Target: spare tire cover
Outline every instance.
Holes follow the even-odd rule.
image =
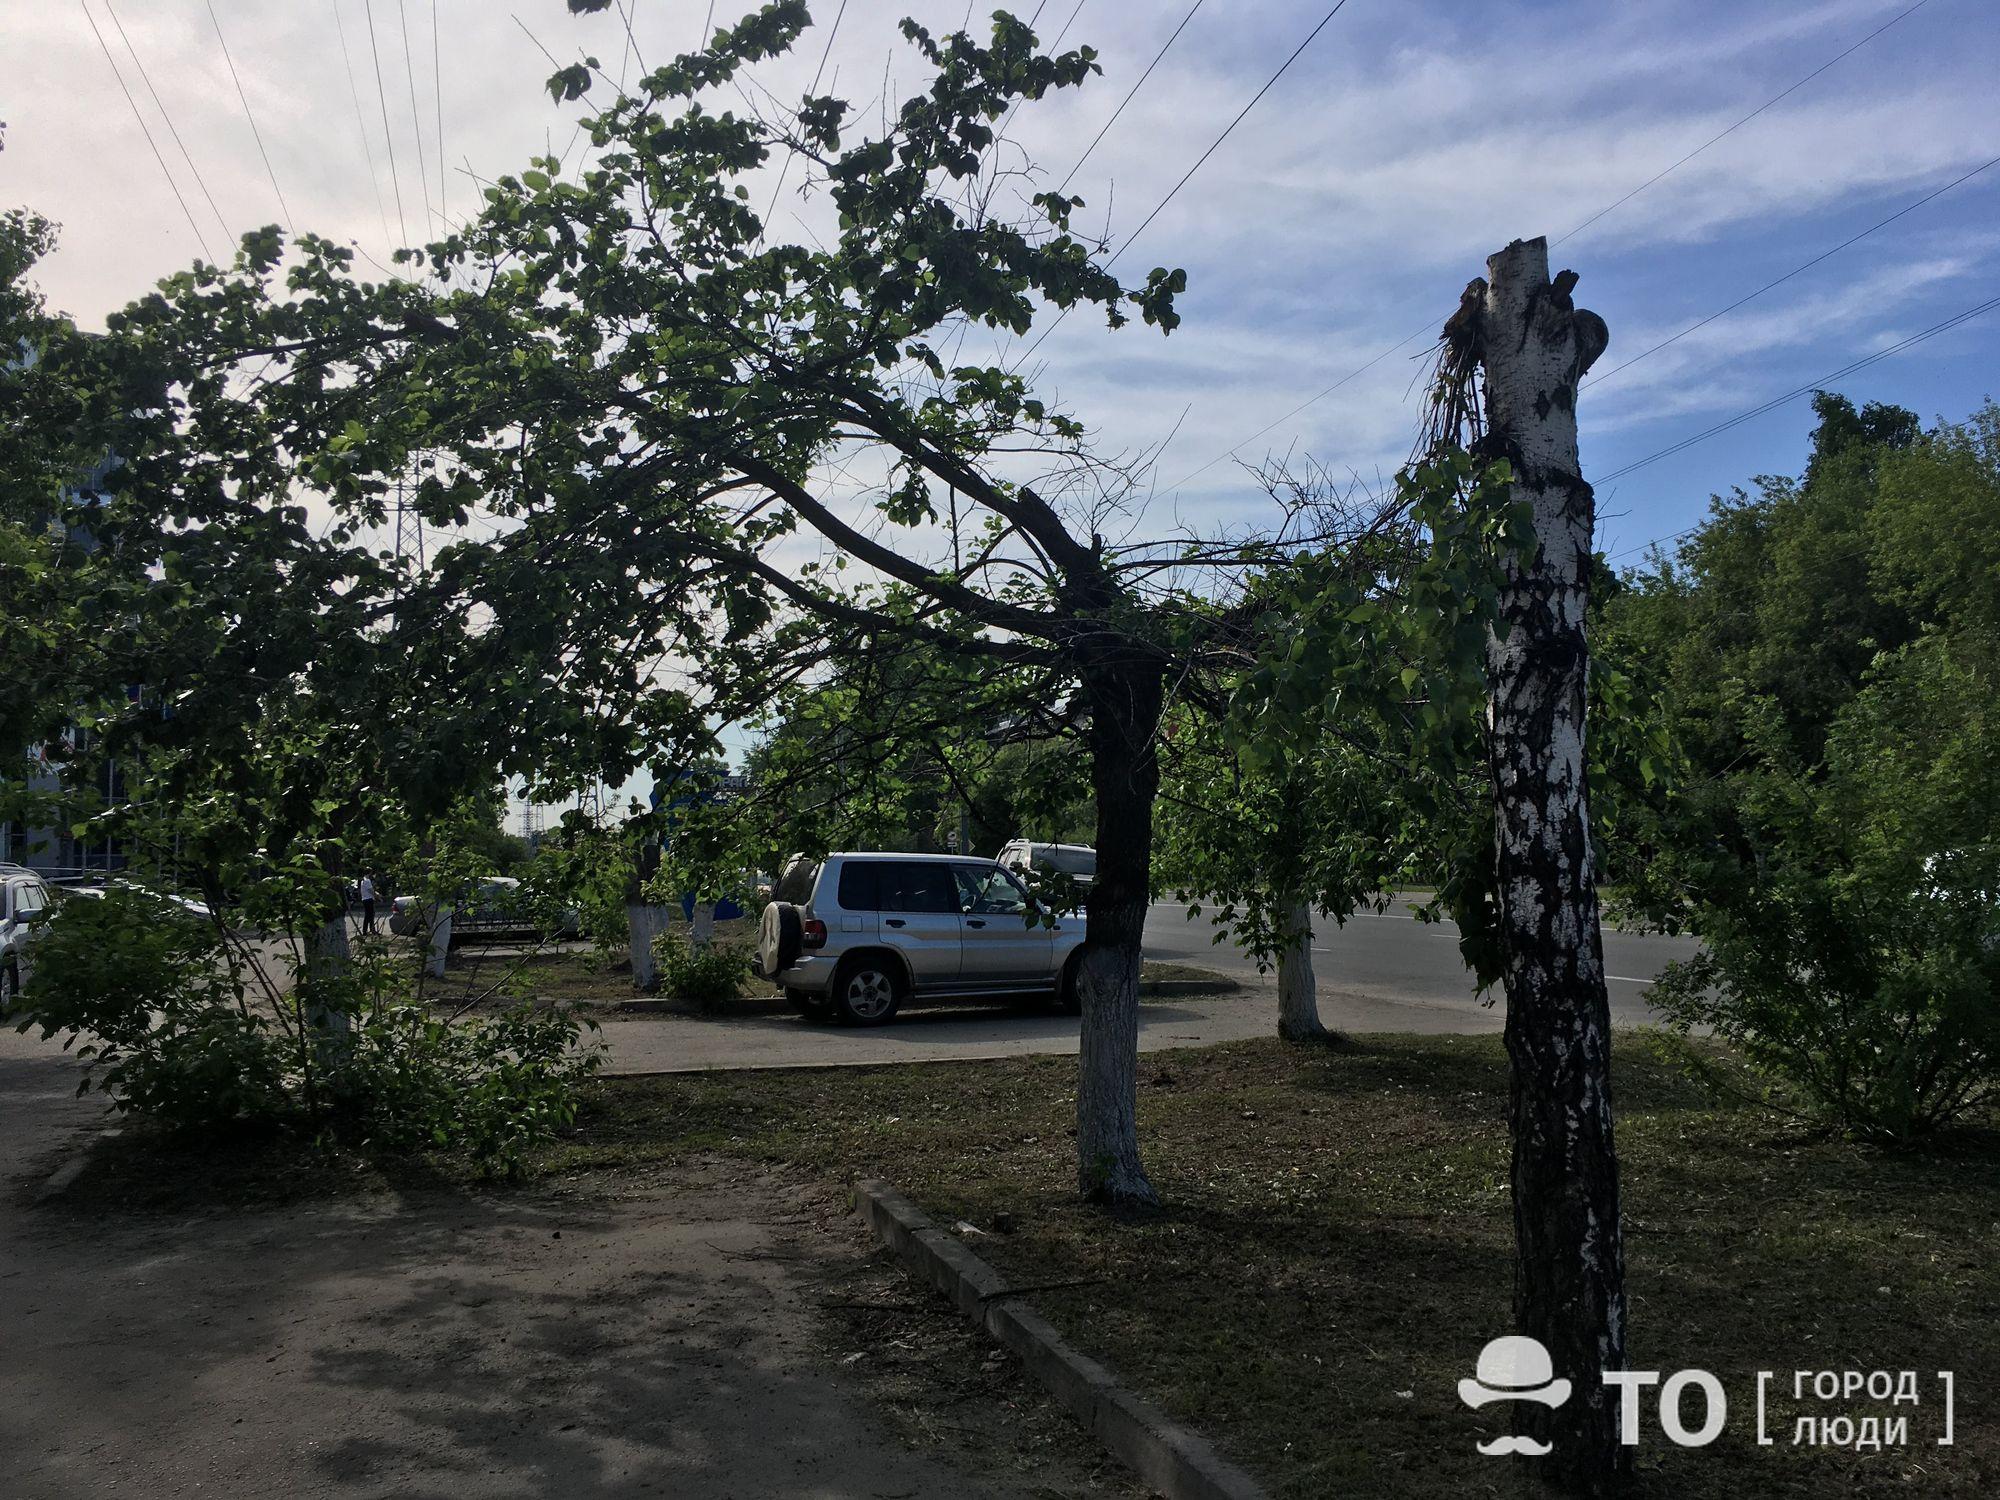
[[[773,978],[798,960],[803,945],[803,917],[799,907],[791,903],[774,901],[766,906],[760,922],[758,953],[760,971],[768,978]]]

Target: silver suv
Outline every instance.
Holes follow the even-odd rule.
[[[758,952],[759,971],[782,987],[796,1008],[810,1017],[874,1026],[889,1021],[905,999],[915,996],[1045,996],[1074,1009],[1077,954],[1085,934],[1081,918],[1050,919],[1013,874],[993,860],[934,855],[835,853],[820,862],[796,860],[785,870],[761,919]]]
[[[18,865],[0,864],[0,1016],[12,1009],[32,970],[32,949],[36,924],[50,906],[49,888],[39,875]]]

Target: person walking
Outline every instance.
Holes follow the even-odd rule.
[[[362,924],[361,931],[363,935],[371,935],[375,933],[375,888],[371,877],[365,874],[359,879],[358,894],[362,909]]]

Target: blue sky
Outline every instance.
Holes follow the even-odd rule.
[[[1037,350],[1033,368],[1117,451],[1146,452],[1179,427],[1156,467],[1158,525],[1255,524],[1261,502],[1232,462],[1176,483],[1450,307],[1487,252],[1519,233],[1560,235],[1907,8],[1910,0],[1625,5],[1351,0],[1119,264],[1129,274],[1163,262],[1189,269],[1184,326],[1170,338],[1069,319]],[[1556,250],[1613,331],[1605,369],[2000,152],[2000,20],[1989,0],[1931,0],[1758,118]],[[394,221],[380,113],[397,139],[405,223],[423,223],[416,145],[436,176],[435,105],[446,125],[448,214],[470,206],[467,170],[490,175],[569,137],[574,117],[538,91],[548,65],[512,13],[552,52],[621,58],[625,35],[616,15],[571,19],[560,0],[439,0],[438,101],[433,104],[428,0],[406,0],[419,101],[413,125],[395,5],[374,6],[387,101],[375,95],[361,0],[216,0],[232,55],[295,217],[386,257]],[[1585,465],[1601,475],[2000,291],[2000,166],[1584,397]],[[49,0],[0,17],[0,45],[39,64],[13,81],[3,195],[61,220],[66,238],[45,279],[55,301],[91,324],[190,256],[194,242],[79,7]],[[1135,226],[1324,13],[1330,0],[1208,0],[1073,182],[1117,239]],[[231,230],[276,218],[275,198],[201,0],[86,0],[206,233],[222,238],[113,26],[122,23]],[[1105,76],[1016,117],[1022,149],[1059,179],[1187,10],[1184,0],[1041,0],[1040,33],[1099,48]],[[1801,402],[1604,487],[1605,538],[1614,551],[1697,519],[1710,490],[1799,463],[1809,422]],[[1373,479],[1408,448],[1412,364],[1398,353],[1240,452],[1245,459],[1288,450]],[[918,72],[894,31],[902,13],[948,28],[968,14],[964,0],[851,0],[828,49],[834,0],[796,55],[760,76],[780,96],[801,91],[826,47],[828,83],[864,105]],[[1992,391],[2000,318],[1995,314],[1840,383],[1851,394],[1957,419]],[[655,62],[699,33],[703,0],[632,0],[633,37]],[[347,33],[362,119],[342,64],[336,15]]]
[[[1064,321],[1036,351],[1029,368],[1116,453],[1156,455],[1153,505],[1134,525],[1152,533],[1268,524],[1270,505],[1223,454],[1412,332],[1439,324],[1488,253],[1519,234],[1563,234],[1901,13],[1911,0],[1660,0],[1647,4],[1351,0],[1118,264],[1134,279],[1155,263],[1187,267],[1184,325],[1170,339],[1138,326],[1111,336],[1082,315]],[[2000,16],[1991,0],[1929,0],[1843,60],[1554,251],[1613,332],[1605,370],[2000,153]],[[413,39],[407,74],[394,2],[374,5],[384,89],[377,95],[361,0],[215,0],[237,71],[296,222],[352,239],[383,260],[395,237],[385,112],[412,239],[437,173],[436,115],[445,123],[445,215],[471,207],[470,173],[489,176],[573,139],[575,107],[556,108],[539,86],[550,69],[527,30],[565,61],[585,49],[622,68],[626,33],[615,14],[575,20],[560,0],[440,0],[435,73],[428,0],[403,0]],[[65,242],[42,278],[54,301],[91,325],[192,255],[195,241],[83,15],[94,15],[209,237],[274,220],[277,202],[202,0],[41,0],[0,12],[0,49],[37,65],[12,77],[0,201],[29,203],[62,222]],[[2000,166],[1582,396],[1585,474],[1598,477],[2000,293]],[[1208,0],[1071,184],[1116,242],[1131,232],[1314,25],[1332,0]],[[1617,553],[1697,521],[1712,490],[1801,466],[1811,417],[1802,400],[1600,488],[1601,541]],[[1193,0],[1043,0],[1039,32],[1098,47],[1105,76],[1018,114],[1011,134],[1059,182]],[[1410,345],[1239,451],[1244,460],[1289,452],[1374,481],[1408,452],[1415,418]],[[758,72],[778,97],[802,93],[825,50],[828,86],[872,115],[886,77],[892,93],[921,71],[894,32],[903,13],[948,30],[967,15],[965,0],[850,0],[829,45],[838,0],[819,0],[817,25],[793,56]],[[1842,392],[1959,420],[1994,391],[1999,312],[1837,383]],[[654,63],[698,34],[705,0],[627,0],[639,51]],[[208,187],[199,192],[114,29],[113,6]]]

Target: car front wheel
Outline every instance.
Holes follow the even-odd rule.
[[[890,964],[879,960],[861,959],[846,965],[836,978],[832,991],[833,1004],[840,1019],[854,1025],[881,1025],[893,1018],[903,999],[901,977]]]

